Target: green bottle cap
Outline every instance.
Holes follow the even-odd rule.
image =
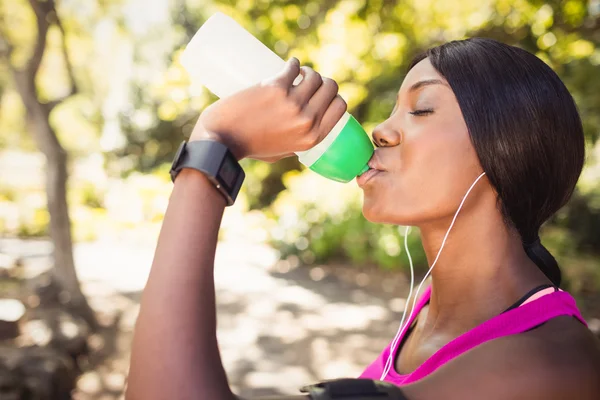
[[[320,158],[310,166],[311,170],[327,178],[340,182],[348,182],[370,169],[367,164],[373,154],[374,150],[373,144],[367,134],[362,127],[354,117],[351,115],[349,119],[338,136]]]

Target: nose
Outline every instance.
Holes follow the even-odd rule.
[[[373,132],[373,137],[376,147],[391,147],[399,145],[401,142],[402,137],[399,132],[391,128],[384,123],[382,123],[375,128]]]

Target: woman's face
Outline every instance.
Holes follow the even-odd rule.
[[[458,103],[453,92],[445,79],[440,75],[426,58],[411,69],[400,88],[396,105],[390,117],[375,128],[373,135],[377,148],[369,166],[379,172],[367,172],[356,180],[364,192],[363,214],[372,222],[419,226],[426,222],[452,217],[469,187],[482,171]]]

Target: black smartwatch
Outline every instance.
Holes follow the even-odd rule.
[[[210,140],[198,140],[200,141],[184,142],[178,147],[170,172],[171,178],[173,182],[180,171],[184,168],[190,168],[195,169],[203,173],[215,186],[225,198],[229,207],[234,203],[245,178],[245,173],[234,156],[225,145],[219,142]]]

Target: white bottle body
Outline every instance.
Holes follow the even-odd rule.
[[[194,36],[182,54],[181,63],[187,71],[193,85],[201,84],[220,98],[229,96],[274,76],[283,70],[285,63],[282,59],[230,17],[221,13],[216,13],[205,22]],[[310,150],[296,153],[303,164],[309,167],[319,159],[343,129],[351,114],[345,113],[326,138]],[[299,76],[294,83],[298,83],[303,78]]]

